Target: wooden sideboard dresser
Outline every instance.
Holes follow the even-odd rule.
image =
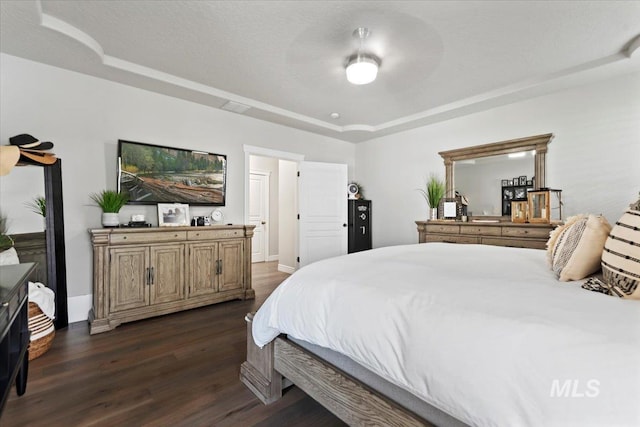
[[[123,323],[235,299],[252,299],[255,294],[251,286],[251,245],[254,225],[217,225],[198,227],[120,228],[90,229],[93,249],[93,307],[89,314],[90,334],[108,331]]]
[[[419,243],[438,242],[472,244],[481,244],[512,247],[545,249],[550,233],[558,224],[537,224],[502,222],[463,222],[439,220],[431,220],[429,221],[416,221],[419,235]]]

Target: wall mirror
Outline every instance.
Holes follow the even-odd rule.
[[[547,147],[553,137],[552,133],[534,136],[445,151],[439,153],[444,160],[445,170],[446,197],[454,197],[456,191],[466,196],[470,202],[467,208],[470,217],[493,216],[502,217],[502,198],[501,193],[502,181],[525,176],[530,180],[535,176],[531,188],[537,189],[544,188],[546,184],[546,159]]]

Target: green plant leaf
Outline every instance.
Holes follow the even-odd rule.
[[[424,189],[418,189],[418,190],[427,202],[430,208],[437,208],[441,199],[445,196],[445,184],[436,174],[431,174],[427,181]]]
[[[91,199],[100,207],[101,207],[104,213],[118,213],[123,206],[128,202],[128,197],[123,194],[113,190],[104,190],[99,193],[94,193],[90,195]]]
[[[46,199],[42,196],[37,196],[30,201],[25,203],[25,206],[29,208],[32,212],[42,216],[42,217],[46,217]]]

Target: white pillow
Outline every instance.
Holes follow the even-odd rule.
[[[20,262],[16,251],[13,247],[11,248],[6,250],[2,252],[0,252],[0,265],[10,265],[19,264]]]

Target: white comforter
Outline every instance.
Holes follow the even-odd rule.
[[[340,352],[458,419],[472,425],[513,426],[640,426],[640,302],[620,299],[581,289],[580,282],[558,283],[547,266],[544,251],[486,246],[429,243],[418,245],[388,247],[321,261],[299,270],[278,287],[256,314],[253,325],[253,335],[257,345],[263,346],[282,333]]]

